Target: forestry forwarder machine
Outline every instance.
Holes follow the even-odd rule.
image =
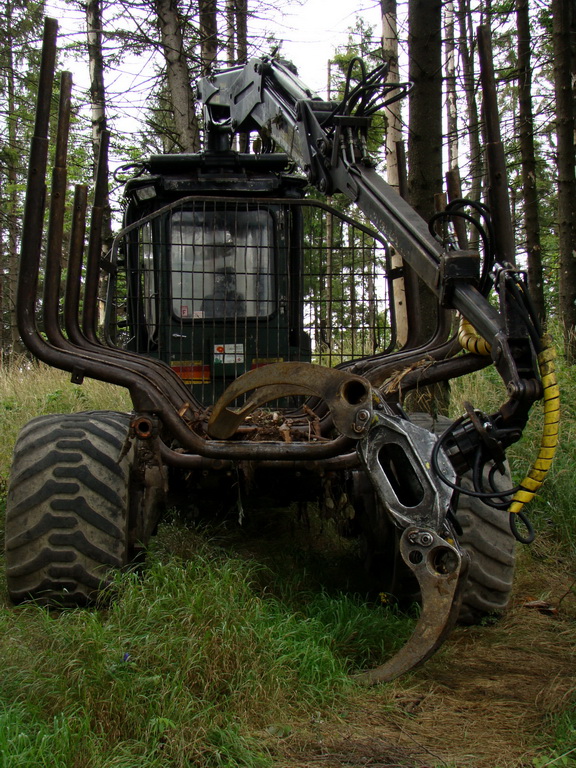
[[[357,86],[349,80],[342,100],[325,102],[309,91],[286,62],[264,58],[201,79],[198,89],[205,120],[205,149],[197,154],[152,155],[125,184],[125,224],[104,258],[100,233],[108,182],[101,170],[97,177],[86,261],[83,265],[87,188],[76,186],[65,287],[60,291],[71,76],[63,72],[47,239],[43,247],[49,117],[55,66],[57,23],[47,19],[23,230],[17,310],[21,339],[36,358],[68,372],[76,384],[87,376],[127,387],[133,402],[133,413],[90,412],[38,417],[23,427],[15,448],[6,517],[6,563],[9,594],[15,603],[30,600],[57,607],[90,603],[105,588],[110,572],[128,565],[154,532],[168,488],[178,478],[198,506],[267,504],[283,508],[294,502],[315,502],[359,537],[380,590],[398,594],[417,581],[422,607],[412,637],[394,657],[361,677],[367,683],[391,679],[421,663],[437,649],[457,619],[470,623],[505,608],[511,588],[515,539],[530,539],[531,528],[521,508],[535,495],[552,460],[557,433],[558,399],[550,347],[538,326],[523,276],[512,264],[486,209],[454,199],[429,227],[377,173],[366,147],[371,116],[404,88],[387,82],[385,65],[364,76]],[[465,415],[453,422],[404,411],[405,393],[478,370],[492,363],[506,386],[507,402],[491,415],[467,405]],[[520,438],[533,402],[544,398],[545,434],[538,458],[521,485],[511,489],[504,450]],[[418,319],[418,278],[438,301],[438,326],[426,343],[413,343]],[[483,257],[444,232],[463,220],[479,229]],[[234,135],[246,143],[252,131],[259,132],[260,153],[232,151]],[[310,184],[325,198],[339,192],[350,204],[339,209],[304,194]],[[409,331],[400,345],[395,334],[397,307],[404,304]],[[36,296],[44,253],[43,297]],[[460,330],[452,334],[455,309],[460,317]],[[492,185],[502,183],[498,171],[492,170]]]

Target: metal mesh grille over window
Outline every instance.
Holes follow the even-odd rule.
[[[110,284],[107,313],[109,340],[116,345],[164,360],[191,387],[204,406],[214,402],[231,380],[256,367],[280,361],[304,361],[329,366],[344,365],[350,361],[386,353],[394,343],[393,305],[389,277],[387,246],[368,227],[323,204],[286,200],[238,200],[189,198],[165,208],[125,230],[115,241],[113,259],[119,267]]]

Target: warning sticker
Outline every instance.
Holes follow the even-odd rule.
[[[214,364],[235,364],[244,363],[244,344],[216,344],[214,347]]]

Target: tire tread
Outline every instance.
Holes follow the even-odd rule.
[[[502,614],[509,602],[513,584],[515,561],[515,542],[506,511],[495,509],[484,503],[481,499],[461,494],[457,512],[457,519],[462,528],[462,533],[457,539],[470,558],[470,567],[459,616],[459,623],[470,625],[479,624],[487,617]],[[430,414],[410,414],[410,421],[439,435],[447,429],[452,421],[446,417],[433,418]],[[508,470],[504,475],[496,478],[496,486],[502,489],[511,488],[512,482]],[[472,488],[471,479],[465,474],[462,485]]]
[[[83,605],[94,600],[99,592],[109,581],[111,571],[123,567],[127,561],[128,493],[132,455],[126,444],[130,415],[114,412],[84,412],[79,413],[38,417],[23,427],[16,444],[6,510],[6,571],[10,597],[16,603],[32,599],[44,604],[63,606]]]

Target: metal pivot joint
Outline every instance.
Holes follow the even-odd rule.
[[[329,407],[333,422],[340,433],[348,438],[359,439],[371,424],[373,391],[365,379],[347,372],[306,363],[289,362],[272,364],[246,373],[239,377],[229,386],[215,405],[208,426],[208,432],[211,437],[221,440],[231,437],[246,417],[262,405],[275,399],[304,394],[321,398]],[[229,407],[234,401],[252,393],[240,407],[233,409]]]
[[[436,476],[432,469],[430,459],[436,440],[432,433],[406,420],[380,412],[375,412],[369,431],[357,446],[359,456],[381,502],[398,527],[404,528],[410,525],[418,525],[429,527],[438,532],[442,531],[452,494],[451,489]],[[444,452],[440,451],[439,461],[443,474],[454,483],[456,477],[451,464]]]

